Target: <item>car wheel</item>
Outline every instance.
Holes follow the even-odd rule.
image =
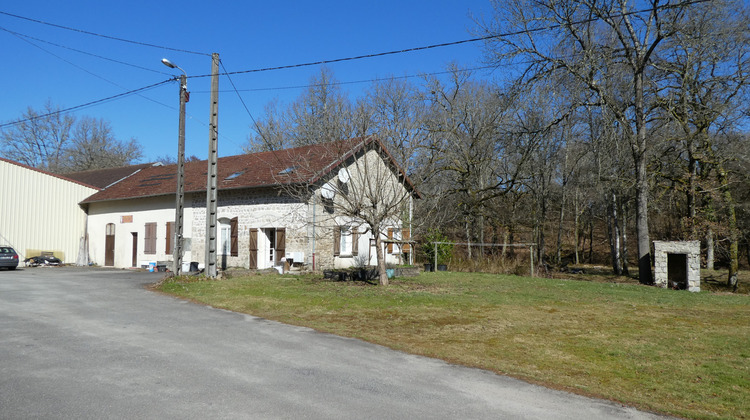
[[[14,270],[17,268],[15,267],[8,267],[9,270]]]

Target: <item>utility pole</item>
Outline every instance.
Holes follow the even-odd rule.
[[[180,99],[179,120],[178,143],[177,182],[175,228],[176,239],[173,258],[175,262],[174,272],[178,277],[182,271],[183,243],[184,205],[184,171],[185,149],[185,109],[188,96],[187,87],[187,79],[186,74],[180,75]]]
[[[164,57],[161,61],[167,67],[180,70],[183,74],[180,76],[179,97],[180,101],[179,114],[178,143],[177,184],[176,200],[175,223],[175,243],[173,251],[173,257],[174,265],[173,270],[174,274],[180,276],[182,269],[183,245],[184,181],[185,130],[185,106],[189,99],[189,93],[187,90],[187,73],[181,68]]]
[[[205,275],[210,278],[215,278],[217,274],[217,204],[218,199],[217,192],[217,176],[218,154],[217,150],[218,136],[218,89],[219,53],[212,53],[212,73],[210,102],[209,138],[207,168],[206,199],[206,228],[205,271]]]

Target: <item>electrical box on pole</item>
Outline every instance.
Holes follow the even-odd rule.
[[[212,72],[210,102],[209,140],[207,166],[206,201],[206,236],[205,263],[205,275],[210,278],[215,278],[217,275],[217,207],[218,203],[217,184],[217,176],[218,154],[217,150],[218,136],[218,89],[219,57],[219,53],[212,53]]]

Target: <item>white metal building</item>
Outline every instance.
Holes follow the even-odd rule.
[[[82,200],[98,191],[98,188],[6,159],[0,158],[0,244],[12,246],[19,254],[21,259],[39,255],[43,252],[51,252],[65,263],[76,263],[81,243],[85,238],[87,216],[78,204]]]

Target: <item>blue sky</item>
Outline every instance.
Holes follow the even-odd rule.
[[[4,2],[0,11],[93,33],[204,54],[195,54],[116,41],[0,14],[0,44],[5,55],[0,70],[0,124],[16,119],[30,106],[40,111],[48,100],[63,107],[72,107],[164,81],[179,73],[160,64],[164,56],[183,68],[191,77],[211,73],[211,52],[218,52],[227,71],[232,72],[305,63],[425,46],[474,38],[472,15],[479,18],[492,14],[490,0],[353,2],[349,1],[180,1],[27,1]],[[119,139],[134,138],[143,145],[145,162],[162,155],[177,155],[178,87],[176,81],[133,95],[73,112],[76,116],[86,115],[108,119]],[[450,61],[469,68],[482,66],[482,43],[473,43],[328,65],[340,82],[346,82],[444,71]],[[278,89],[307,84],[311,76],[320,72],[318,66],[231,75],[253,117],[261,118],[264,105],[276,97],[282,105],[292,102],[302,89]],[[219,156],[239,154],[249,135],[252,122],[226,77],[220,78],[219,127]],[[207,151],[210,77],[188,79],[191,100],[187,105],[186,154],[205,159]],[[355,98],[369,83],[342,85]],[[491,71],[478,71],[477,77],[495,77]],[[81,50],[98,57],[71,50]],[[117,63],[100,57],[127,63]]]

